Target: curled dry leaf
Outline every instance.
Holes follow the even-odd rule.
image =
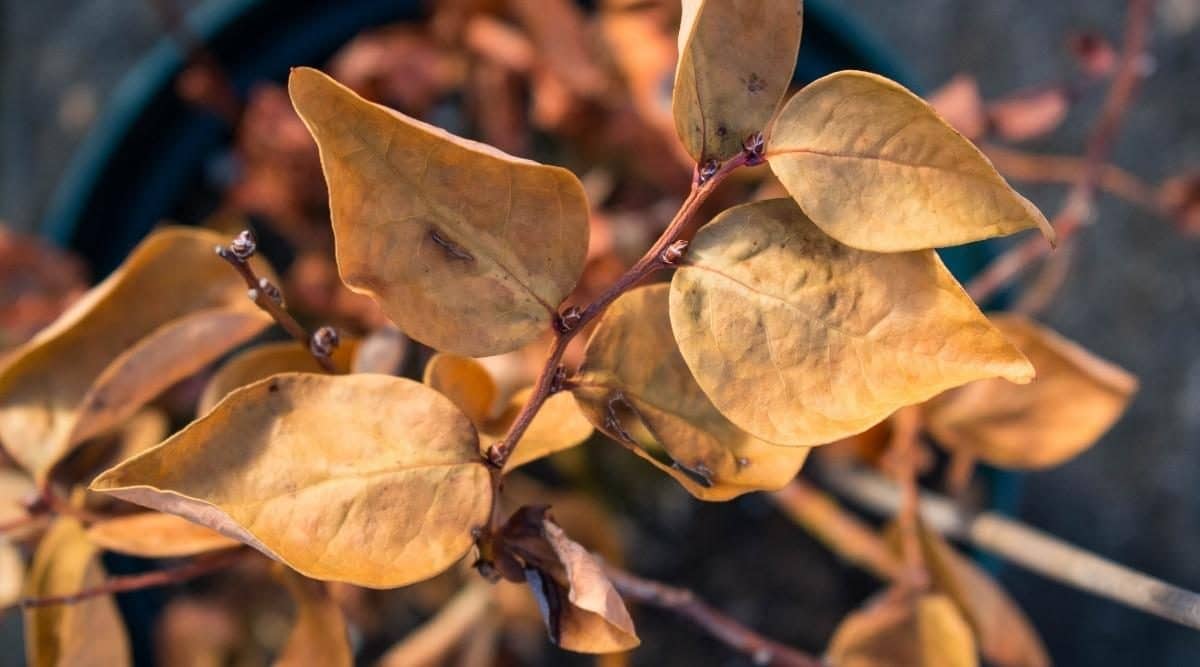
[[[1112,426],[1123,412],[1138,386],[1136,378],[1117,366],[1095,356],[1074,343],[1020,315],[993,315],[993,324],[1029,358],[1037,372],[1037,380],[1021,388],[1002,381],[982,380],[938,396],[925,405],[927,428],[937,441],[951,450],[969,453],[995,466],[1032,469],[1056,466],[1088,448]]]
[[[821,78],[799,91],[782,109],[766,148],[768,163],[802,209],[822,230],[850,247],[881,252],[908,251],[961,244],[1037,227],[1051,240],[1054,232],[1038,208],[1012,189],[980,151],[945,122],[927,103],[895,82],[866,72],[844,71]]]
[[[494,444],[502,439],[532,394],[532,387],[516,391],[498,415],[493,416],[499,390],[487,369],[476,360],[440,352],[429,360],[424,373],[424,382],[449,398],[469,417],[479,433],[481,452],[485,452]],[[505,464],[505,471],[511,471],[527,463],[576,446],[586,441],[592,432],[592,427],[568,394],[554,394],[545,401]]]
[[[129,644],[124,625],[112,595],[101,595],[75,603],[32,608],[25,611],[25,642],[27,663],[32,667],[58,667],[64,665],[84,667],[118,667],[132,664]],[[27,579],[25,596],[36,598],[71,594],[102,583],[105,579],[97,548],[88,541],[84,530],[76,519],[64,517],[56,520],[39,545]]]
[[[412,337],[438,349],[475,357],[515,350],[549,329],[558,305],[573,288],[582,270],[588,244],[588,205],[579,179],[564,169],[508,156],[489,146],[465,140],[365,100],[315,69],[297,68],[288,81],[293,103],[318,143],[329,190],[339,272],[350,289],[373,296],[390,319]]]
[[[459,560],[473,545],[472,530],[486,522],[491,504],[490,478],[479,454],[477,436],[467,418],[444,397],[413,381],[378,375],[335,376],[291,373],[278,375],[232,392],[209,413],[155,448],[102,474],[91,487],[125,500],[186,518],[248,544],[311,578],[343,581],[373,588],[397,587],[429,578]]]
[[[676,129],[690,155],[701,165],[710,160],[723,160],[741,152],[745,140],[753,134],[765,131],[791,81],[800,44],[803,12],[802,0],[684,0],[678,43],[679,57],[673,91],[673,107]]]
[[[240,546],[239,542],[210,529],[174,515],[157,512],[144,512],[136,514],[109,519],[95,523],[88,527],[87,534],[92,543],[108,551],[146,558],[170,558],[190,556]]]
[[[685,261],[671,281],[670,322],[680,350],[700,387],[727,419],[767,442],[798,446],[823,444],[864,430],[903,406],[921,402],[949,388],[978,379],[998,376],[1025,383],[1033,377],[1033,367],[979,311],[932,250],[882,254],[852,249],[825,235],[791,200],[776,199],[730,208],[697,234]]]
[[[281,567],[277,574],[288,590],[296,607],[296,614],[294,623],[285,645],[275,663],[275,667],[303,667],[309,665],[318,665],[332,667],[350,667],[353,663],[353,655],[350,644],[346,622],[340,609],[330,596],[324,583],[310,580]]]
[[[627,609],[599,562],[586,549],[566,536],[562,529],[547,516],[547,507],[526,507],[514,512],[501,531],[501,545],[506,563],[500,563],[501,574],[511,581],[525,580],[532,590],[552,642],[564,649],[585,653],[609,653],[628,650],[640,644]]]
[[[295,341],[284,341],[259,345],[240,353],[221,366],[209,381],[198,401],[196,411],[197,415],[206,414],[222,399],[232,391],[279,373],[292,372],[323,373],[324,369],[316,362],[307,346]],[[330,357],[336,371],[343,374],[348,372],[359,343],[357,339],[343,338]]]
[[[213,247],[224,240],[218,234],[198,229],[166,228],[147,237],[115,272],[16,353],[0,372],[0,439],[12,457],[37,478],[44,479],[53,466],[82,441],[116,426],[152,397],[268,327],[272,320],[248,299],[242,279],[213,255]],[[271,275],[265,265],[255,265],[261,275]]]
[[[907,667],[976,667],[978,660],[971,629],[949,598],[941,595],[924,595],[914,600],[899,598],[885,598],[860,611],[848,615],[837,628],[827,651],[826,662],[832,667],[890,667],[898,664]]]
[[[989,664],[999,667],[1049,667],[1050,660],[1038,634],[1028,619],[1017,605],[989,575],[957,552],[937,534],[923,527],[921,537],[925,561],[935,588],[951,599],[974,630],[980,653]]]
[[[808,447],[785,447],[767,443],[738,428],[717,410],[693,377],[675,343],[668,313],[669,284],[658,284],[632,290],[611,305],[589,341],[573,393],[586,414],[597,427],[667,473],[698,498],[706,500],[727,500],[747,492],[782,488],[796,475],[808,455]],[[670,459],[664,463],[654,454],[664,452]]]

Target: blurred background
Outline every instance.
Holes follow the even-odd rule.
[[[81,252],[78,263],[53,264],[45,281],[99,279],[159,215],[199,224],[219,208],[211,191],[242,187],[242,196],[267,200],[252,216],[287,218],[278,208],[307,206],[270,195],[272,177],[247,178],[253,142],[220,122],[222,98],[208,81],[193,82],[203,117],[194,128],[165,130],[179,106],[160,106],[148,116],[128,116],[158,77],[179,64],[179,44],[193,38],[192,52],[257,60],[253,68],[225,61],[238,92],[256,90],[256,78],[283,80],[289,54],[319,64],[366,27],[421,13],[402,2],[351,2],[321,25],[293,25],[293,17],[340,3],[172,0],[3,0],[0,4],[0,219],[13,230],[44,235]],[[1059,468],[1010,479],[992,502],[1020,519],[1113,560],[1193,590],[1200,589],[1200,239],[1184,236],[1140,207],[1101,196],[1095,224],[1079,235],[1069,275],[1041,319],[1068,337],[1139,376],[1142,389],[1120,423],[1096,447]],[[701,504],[662,477],[653,484],[621,482],[626,497],[608,503],[636,520],[619,519],[630,570],[691,587],[753,628],[811,650],[819,650],[840,617],[872,590],[871,579],[834,559],[758,497],[747,497],[725,505]],[[801,52],[814,73],[831,65],[877,68],[926,93],[959,74],[972,75],[986,99],[1062,79],[1069,70],[1068,38],[1087,31],[1119,43],[1127,4],[1119,0],[844,0],[817,4],[828,32],[807,34]],[[1152,184],[1200,166],[1200,0],[1160,0],[1154,24],[1149,75],[1133,104],[1113,151],[1113,161]],[[1200,664],[1200,634],[1045,580],[999,562],[988,562],[1039,629],[1056,663],[1065,665]],[[484,81],[464,93],[437,91],[444,61],[401,40],[368,47],[343,69],[382,67],[389,48],[402,81],[377,83],[445,125],[481,129],[442,107],[447,97],[453,109],[501,103]],[[574,137],[568,110],[541,107],[530,139],[500,127],[482,128],[543,159],[562,158],[584,176],[590,192],[633,203],[612,213],[614,244],[642,242],[623,222],[636,208],[653,219],[655,197],[607,173],[582,170],[587,149],[564,154],[552,145],[556,136]],[[635,664],[746,664],[680,621],[647,610],[636,615],[645,646],[634,655]],[[1105,86],[1080,93],[1060,128],[1020,144],[1035,153],[1080,154]],[[99,156],[120,151],[95,137],[126,121],[133,123],[116,143],[145,135],[146,148],[205,156],[175,181],[153,179],[160,170],[146,152],[127,151],[106,164]],[[298,263],[325,240],[317,232],[283,224],[270,228]],[[275,6],[258,28],[220,37],[208,50],[204,30],[228,24],[258,4]],[[258,126],[271,126],[287,106],[259,89]],[[1061,203],[1062,187],[1020,187],[1049,213]],[[19,664],[17,624],[9,617],[0,662]],[[170,26],[175,12],[203,19],[191,27]],[[187,149],[183,142],[206,146],[215,138],[237,150]],[[137,200],[124,192],[157,188],[166,195]],[[404,84],[422,76],[435,79],[414,92]],[[370,320],[346,305],[342,315]],[[300,289],[322,279],[300,277]],[[554,652],[551,664],[574,660]],[[111,170],[128,170],[118,184]],[[524,127],[519,117],[498,122]]]

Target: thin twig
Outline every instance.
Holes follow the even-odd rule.
[[[1115,139],[1138,86],[1143,76],[1143,62],[1155,0],[1130,0],[1124,40],[1119,65],[1100,114],[1089,134],[1083,159],[1084,163],[1062,208],[1052,222],[1057,234],[1059,244],[1065,246],[1080,229],[1091,219],[1098,183],[1104,174]],[[967,292],[978,302],[983,302],[1007,285],[1035,261],[1046,255],[1051,249],[1039,238],[1031,238],[1021,243],[998,258],[967,285]]]
[[[625,571],[606,564],[606,573],[620,594],[627,599],[668,610],[690,621],[721,642],[747,656],[757,665],[779,667],[821,667],[822,662],[817,658],[763,636],[701,600],[691,591],[638,577]]]
[[[200,557],[178,566],[136,575],[112,577],[101,584],[69,594],[36,598],[24,598],[14,605],[24,609],[66,604],[74,604],[92,598],[109,594],[130,592],[180,583],[229,567],[250,552],[244,549],[234,549]]]
[[[338,333],[331,327],[322,327],[310,336],[306,329],[285,309],[281,292],[268,278],[258,276],[248,260],[256,253],[256,245],[253,235],[247,230],[243,230],[229,246],[216,246],[215,253],[232,266],[244,280],[248,288],[248,296],[263,310],[272,316],[285,331],[309,350],[315,360],[327,373],[335,373],[336,369],[330,357],[332,350],[338,345]]]
[[[906,407],[896,412],[892,419],[892,434],[888,455],[888,463],[903,491],[897,522],[905,570],[902,584],[910,591],[922,591],[929,586],[929,576],[924,560],[920,537],[918,471],[918,451],[921,428],[921,414],[917,407]]]
[[[920,501],[921,517],[925,526],[955,539],[962,540],[1045,577],[1195,629],[1200,629],[1200,595],[1118,564],[1014,520],[989,512],[967,515],[950,499],[931,493],[922,493]],[[829,466],[822,471],[822,478],[835,492],[867,510],[887,517],[896,514],[901,504],[901,491],[894,483],[875,473],[846,466]]]

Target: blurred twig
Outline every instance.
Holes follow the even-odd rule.
[[[1200,595],[1115,563],[1014,520],[989,512],[970,515],[963,513],[953,501],[933,493],[921,493],[920,510],[924,525],[947,536],[964,541],[1045,577],[1192,628],[1200,629]],[[896,515],[901,505],[901,491],[893,482],[875,473],[846,466],[828,466],[820,476],[835,492],[867,510],[886,516]]]

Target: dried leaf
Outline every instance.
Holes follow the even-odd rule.
[[[396,587],[426,579],[448,568],[473,546],[472,529],[486,522],[492,501],[489,475],[479,455],[477,437],[467,418],[444,397],[413,381],[378,375],[333,376],[291,373],[278,375],[233,392],[212,411],[155,448],[102,474],[91,487],[125,500],[187,518],[247,544],[313,578],[342,581],[375,588]]]
[[[466,140],[366,101],[315,69],[295,69],[288,84],[295,107],[318,142],[329,190],[340,274],[347,285],[376,299],[390,319],[413,338],[440,349],[472,357],[515,350],[549,329],[557,307],[579,279],[586,253],[588,205],[580,182],[567,170],[511,157],[487,146]]]
[[[402,640],[390,648],[377,662],[377,667],[433,667],[444,664],[449,654],[483,617],[494,610],[492,586],[481,579],[476,579],[467,585],[439,610],[433,618],[409,634]]]
[[[145,401],[270,325],[271,319],[246,298],[243,280],[213,254],[213,247],[223,239],[214,233],[198,229],[166,228],[149,236],[114,273],[15,354],[0,372],[0,439],[9,453],[38,479],[44,479],[52,467],[84,439],[115,426],[136,412]],[[269,276],[269,269],[260,265],[256,269]]]
[[[847,616],[835,632],[827,651],[826,660],[832,667],[891,667],[897,665],[908,667],[975,667],[978,662],[971,630],[948,597],[937,595],[925,595],[916,600],[887,599]]]
[[[303,667],[309,665],[317,665],[333,667],[350,667],[353,663],[353,655],[349,642],[346,622],[340,609],[327,592],[325,584],[307,579],[284,569],[279,575],[289,592],[296,606],[296,618],[287,641],[275,663],[276,667]]]
[[[718,411],[694,379],[675,343],[668,314],[669,285],[657,284],[632,290],[611,305],[589,341],[573,393],[588,416],[598,428],[632,448],[638,454],[672,476],[693,495],[704,500],[727,500],[750,491],[780,489],[794,477],[808,456],[807,447],[784,447],[764,442],[735,426]],[[663,450],[672,461],[664,464],[653,454]],[[646,441],[636,440],[637,432],[646,435]]]
[[[87,531],[89,541],[106,550],[146,558],[170,558],[190,556],[240,546],[240,542],[227,537],[210,529],[174,515],[157,512],[145,512],[109,519],[92,524]]]
[[[979,150],[948,125],[921,99],[889,79],[863,72],[843,71],[819,79],[798,92],[782,109],[766,148],[769,165],[804,211],[823,231],[849,246],[885,253],[956,245],[1037,227],[1051,240],[1054,232],[1038,209],[1011,188]]]
[[[324,369],[316,362],[307,346],[294,341],[285,341],[259,345],[242,352],[224,364],[210,379],[197,403],[196,414],[201,415],[206,414],[222,399],[232,391],[279,373],[294,372],[323,373]],[[335,369],[340,373],[348,372],[358,346],[358,339],[346,338],[339,343],[330,358]]]
[[[970,453],[995,466],[1018,468],[1042,468],[1058,465],[1088,448],[1117,421],[1137,388],[1137,380],[1126,371],[1094,355],[1056,333],[1021,316],[1001,314],[991,318],[998,329],[1029,358],[1037,372],[1037,379],[1027,386],[1017,387],[1003,381],[987,380],[976,382],[936,397],[925,406],[927,427],[935,439],[949,449]]]
[[[679,57],[673,92],[673,110],[676,129],[689,153],[698,163],[729,158],[742,151],[744,141],[753,134],[765,131],[791,81],[800,44],[803,11],[802,0],[684,0],[678,47]]]
[[[532,388],[526,388],[515,393],[501,413],[493,417],[493,407],[500,392],[490,372],[477,360],[440,352],[428,361],[424,375],[424,382],[449,398],[469,417],[479,433],[481,452],[485,452],[494,444],[502,439],[532,394]],[[546,400],[516,446],[505,466],[505,471],[510,471],[532,461],[575,446],[585,441],[592,434],[592,427],[567,394],[556,394]]]
[[[1070,108],[1069,90],[1063,85],[1055,85],[1038,90],[1028,91],[993,103],[988,106],[987,113],[993,127],[998,135],[1010,141],[1018,142],[1044,135],[1052,131],[1062,123]]]
[[[697,234],[683,266],[676,272],[671,286],[670,309],[672,328],[681,352],[699,385],[722,413],[740,427],[768,442],[797,446],[824,444],[867,429],[900,407],[924,401],[946,389],[978,379],[999,376],[1021,383],[1032,379],[1033,367],[985,318],[932,251],[880,254],[849,248],[822,233],[791,200],[777,199],[740,206],[726,211]]]
[[[980,652],[987,663],[999,667],[1049,667],[1050,660],[1038,634],[1020,608],[990,576],[956,551],[934,532],[924,528],[921,533],[924,556],[935,588],[949,596],[973,628]]]
[[[25,641],[27,662],[32,667],[115,667],[132,664],[129,644],[121,617],[112,595],[95,596],[73,604],[29,608],[25,612]],[[39,545],[29,573],[25,593],[29,597],[44,597],[70,594],[103,583],[106,577],[99,560],[97,548],[89,542],[81,525],[74,518],[60,518],[52,526]]]

